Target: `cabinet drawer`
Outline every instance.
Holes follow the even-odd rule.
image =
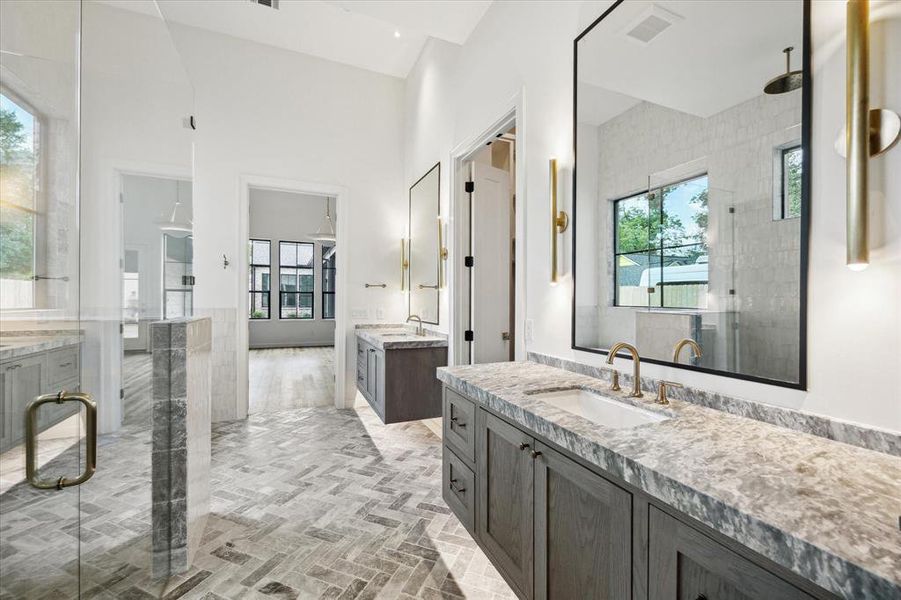
[[[457,457],[451,449],[445,446],[443,453],[444,458],[443,471],[443,494],[444,500],[464,526],[471,534],[475,535],[475,477],[473,471],[461,460]]]
[[[79,371],[79,355],[77,347],[71,347],[52,351],[48,353],[47,359],[48,371],[48,380],[51,386],[56,386],[61,383],[78,379]]]
[[[445,441],[462,456],[471,461],[475,461],[475,403],[449,388],[444,388],[443,433]]]

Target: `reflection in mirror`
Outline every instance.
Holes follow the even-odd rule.
[[[424,323],[439,324],[440,249],[439,236],[440,219],[440,162],[430,170],[410,188],[409,205],[409,279],[410,285],[409,314],[420,316]]]
[[[574,348],[604,353],[619,340],[636,345],[643,359],[796,387],[804,386],[802,323],[806,203],[804,107],[810,96],[797,72],[786,74],[784,49],[793,48],[796,69],[805,51],[804,1],[748,1],[722,3],[675,1],[662,4],[640,1],[619,4],[577,39],[575,277]],[[678,358],[673,354],[682,340],[696,342],[700,355],[686,341]],[[782,84],[765,87],[779,77]]]

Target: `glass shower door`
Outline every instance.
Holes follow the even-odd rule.
[[[92,453],[84,432],[93,428],[89,413],[82,409],[81,382],[83,343],[80,300],[78,205],[79,125],[79,45],[81,6],[76,2],[21,2],[4,0],[0,5],[0,249],[0,598],[70,598],[78,594],[81,511],[79,481],[90,475]]]

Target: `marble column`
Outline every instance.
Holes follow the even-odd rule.
[[[151,324],[151,345],[153,357],[152,431],[152,534],[153,576],[158,579],[186,571],[199,545],[210,507],[211,411],[211,319],[207,317],[161,321]]]

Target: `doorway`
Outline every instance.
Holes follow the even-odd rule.
[[[335,233],[337,202],[332,196],[254,187],[249,188],[248,286],[248,316],[249,387],[248,414],[320,406],[332,406],[335,402],[335,361],[337,277],[340,261],[338,242]]]
[[[462,181],[462,193],[457,196],[461,224],[460,238],[463,248],[460,306],[456,312],[461,326],[456,328],[459,352],[458,361],[464,364],[477,364],[515,360],[517,343],[516,319],[517,309],[516,236],[517,176],[516,167],[517,147],[516,126],[514,120],[493,133],[476,149],[460,159],[458,172]]]

